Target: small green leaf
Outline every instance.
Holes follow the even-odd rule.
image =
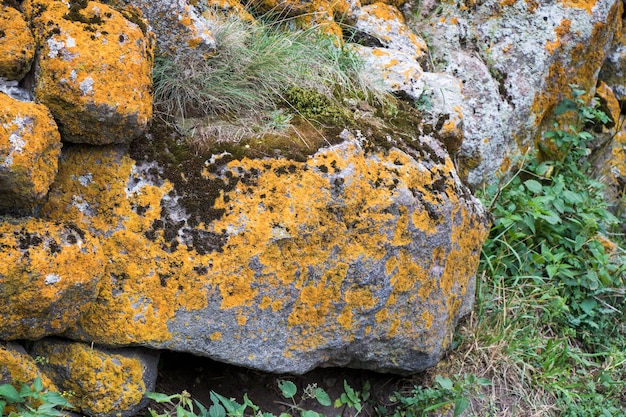
[[[286,398],[290,399],[294,397],[297,391],[297,387],[296,386],[293,382],[284,380],[280,380],[279,382],[278,380],[278,386],[281,391],[282,395]]]
[[[158,403],[164,403],[169,402],[177,396],[177,394],[167,396],[169,395],[153,392],[146,392],[146,397]]]
[[[226,411],[224,407],[220,404],[214,404],[209,407],[209,409],[208,413],[209,417],[226,417]]]
[[[4,384],[0,386],[0,398],[4,398],[9,404],[21,402],[23,399],[13,385],[9,384]]]
[[[564,99],[557,105],[554,111],[555,115],[561,115],[569,111],[573,111],[577,110],[577,104],[573,101],[569,99]]]
[[[324,406],[330,406],[332,403],[328,394],[323,389],[319,387],[315,389],[315,397],[320,404]]]
[[[542,191],[542,187],[541,183],[535,180],[531,179],[530,179],[526,181],[525,180],[524,184],[528,190],[536,194],[540,193]]]
[[[459,416],[467,409],[470,404],[469,400],[465,398],[460,398],[456,401],[454,411],[454,417],[458,417]]]
[[[444,389],[450,391],[451,391],[453,387],[453,383],[451,379],[446,377],[442,377],[438,374],[435,379],[438,384]]]
[[[597,306],[597,302],[593,299],[588,298],[583,301],[580,304],[581,309],[587,314],[589,315],[593,315],[594,311]]]
[[[302,410],[301,413],[301,417],[320,417],[320,413],[319,415],[317,412],[310,410]]]
[[[41,392],[43,389],[43,384],[40,375],[39,376],[38,374],[33,383],[34,390],[37,392]]]

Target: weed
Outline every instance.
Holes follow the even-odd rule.
[[[0,385],[0,416],[17,417],[57,417],[67,415],[62,411],[73,408],[66,398],[58,393],[44,390],[42,381],[39,374],[31,384],[22,383],[19,391],[11,384],[6,384]]]
[[[264,412],[244,394],[242,404],[211,391],[209,396],[213,404],[207,408],[196,400],[192,400],[190,395],[185,391],[180,394],[168,395],[157,393],[147,393],[147,397],[160,404],[168,405],[169,409],[162,413],[149,409],[149,417],[241,417],[251,414],[260,417],[276,417],[273,413]],[[303,402],[309,399],[314,399],[322,406],[328,407],[333,404],[327,392],[313,383],[305,388],[300,400],[296,401],[297,387],[293,382],[286,380],[278,380],[278,387],[283,397],[290,402],[282,403],[290,408],[292,413],[296,413],[302,417],[322,417],[315,411],[306,409],[302,407]],[[344,381],[345,392],[333,403],[336,408],[350,409],[355,410],[354,417],[361,412],[364,403],[369,397],[369,393],[365,388],[363,394],[353,389]],[[293,414],[283,413],[278,417],[289,417]]]

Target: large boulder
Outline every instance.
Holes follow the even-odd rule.
[[[564,1],[551,2],[487,0],[479,2],[461,0],[453,3],[429,3],[433,8],[415,12],[422,17],[418,29],[428,36],[433,62],[438,68],[462,80],[465,98],[462,109],[465,137],[459,156],[460,174],[473,185],[491,182],[495,173],[505,173],[511,168],[516,157],[532,146],[551,121],[555,105],[570,94],[569,84],[576,84],[593,96],[598,74],[620,29],[623,4],[621,0],[600,0],[592,2]]]
[[[26,0],[22,7],[30,20],[40,49],[35,82],[35,98],[49,108],[58,123],[64,141],[94,144],[127,143],[144,132],[152,115],[151,77],[153,41],[146,31],[145,23],[139,19],[128,20],[123,14],[102,3],[91,1]]]
[[[56,220],[72,219],[99,237],[109,260],[97,302],[78,324],[64,333],[71,338],[118,346],[138,344],[154,348],[191,352],[225,362],[275,372],[303,373],[317,366],[348,366],[395,372],[416,372],[436,364],[448,348],[456,321],[472,305],[475,273],[482,243],[488,230],[485,210],[461,183],[447,154],[436,142],[424,136],[408,145],[391,133],[375,139],[344,131],[341,144],[321,149],[305,161],[276,158],[254,159],[223,154],[202,159],[189,152],[172,153],[174,144],[164,145],[155,138],[134,143],[132,158],[117,148],[92,149],[75,147],[68,150],[43,215]]]
[[[17,211],[27,209],[42,201],[47,194],[50,184],[54,181],[58,166],[58,160],[62,146],[56,123],[49,111],[45,106],[31,102],[24,102],[14,99],[3,93],[0,93],[0,166],[0,211],[13,210]]]
[[[0,222],[0,340],[25,339],[37,339],[47,335],[61,333],[76,322],[87,310],[96,297],[99,280],[103,272],[104,258],[97,241],[79,227],[72,223],[58,224],[35,219],[14,219],[2,218]]]
[[[157,376],[158,352],[137,348],[105,349],[86,344],[53,338],[47,338],[33,343],[31,355],[44,358],[40,367],[62,391],[72,392],[71,401],[76,410],[91,417],[126,417],[137,415],[138,411],[147,404],[148,399],[144,397],[145,393],[154,389]]]

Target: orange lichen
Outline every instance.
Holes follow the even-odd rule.
[[[152,116],[151,76],[152,56],[152,43],[137,25],[129,21],[119,12],[102,3],[90,1],[80,10],[76,5],[54,0],[27,0],[23,7],[26,13],[32,20],[36,39],[41,48],[38,77],[35,93],[37,100],[48,106],[62,127],[65,140],[96,144],[126,142],[143,132]]]
[[[586,10],[591,16],[592,10],[596,4],[598,0],[560,0],[560,2],[563,6],[568,7]]]
[[[37,365],[33,357],[27,354],[22,348],[10,343],[8,344],[0,343],[0,384],[5,383],[12,383],[16,388],[20,388],[21,383],[31,384],[39,374],[42,382],[44,389],[57,392],[59,391],[55,384],[49,379],[47,375],[40,373]]]
[[[19,80],[23,78],[30,69],[35,55],[35,40],[28,26],[21,13],[16,8],[0,5],[0,76],[10,80]]]
[[[127,410],[139,404],[142,399],[146,389],[143,378],[144,367],[141,361],[135,357],[105,352],[86,344],[45,341],[37,344],[35,350],[38,355],[46,358],[45,369],[64,391],[73,391],[72,404],[80,410],[90,415],[114,414],[120,410]]]
[[[104,270],[104,255],[97,241],[71,223],[66,226],[34,219],[19,221],[5,221],[0,223],[0,239],[3,243],[0,252],[0,316],[4,317],[0,325],[0,337],[5,340],[26,338],[35,339],[48,335],[62,332],[77,321],[87,310],[96,297],[99,282]]]
[[[545,124],[550,120],[553,107],[564,98],[571,90],[568,86],[574,83],[581,89],[589,93],[593,91],[595,87],[596,75],[604,61],[606,53],[599,45],[605,45],[613,35],[614,30],[621,25],[619,13],[622,7],[616,3],[610,11],[605,22],[595,22],[591,36],[586,42],[577,44],[569,50],[569,62],[561,60],[556,61],[549,67],[546,79],[546,88],[534,97],[530,110],[534,118],[535,125]],[[562,44],[561,49],[570,45]],[[566,23],[562,29],[566,30]]]
[[[44,105],[27,102],[20,102],[0,92],[0,107],[4,110],[0,115],[0,188],[5,196],[0,203],[0,207],[15,206],[22,208],[33,204],[44,198],[57,173],[61,144],[60,136],[55,123],[48,109]]]
[[[550,54],[554,53],[556,49],[560,47],[563,43],[563,37],[570,32],[571,24],[571,20],[566,18],[561,21],[558,27],[554,29],[556,37],[555,41],[548,42],[545,47]]]

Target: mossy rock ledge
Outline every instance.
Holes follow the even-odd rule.
[[[235,158],[228,152],[205,157],[182,151],[168,156],[158,135],[134,144],[130,155],[123,148],[74,146],[65,148],[56,180],[42,214],[52,221],[72,220],[99,238],[108,261],[96,303],[65,335],[73,339],[113,346],[136,345],[194,353],[228,363],[274,372],[304,373],[318,366],[344,366],[402,373],[421,371],[435,364],[450,346],[452,333],[459,317],[470,310],[474,292],[474,276],[488,225],[485,209],[463,186],[445,149],[424,136],[409,146],[387,134],[384,147],[362,134],[345,130],[335,145],[322,148],[300,161],[283,157]]]

